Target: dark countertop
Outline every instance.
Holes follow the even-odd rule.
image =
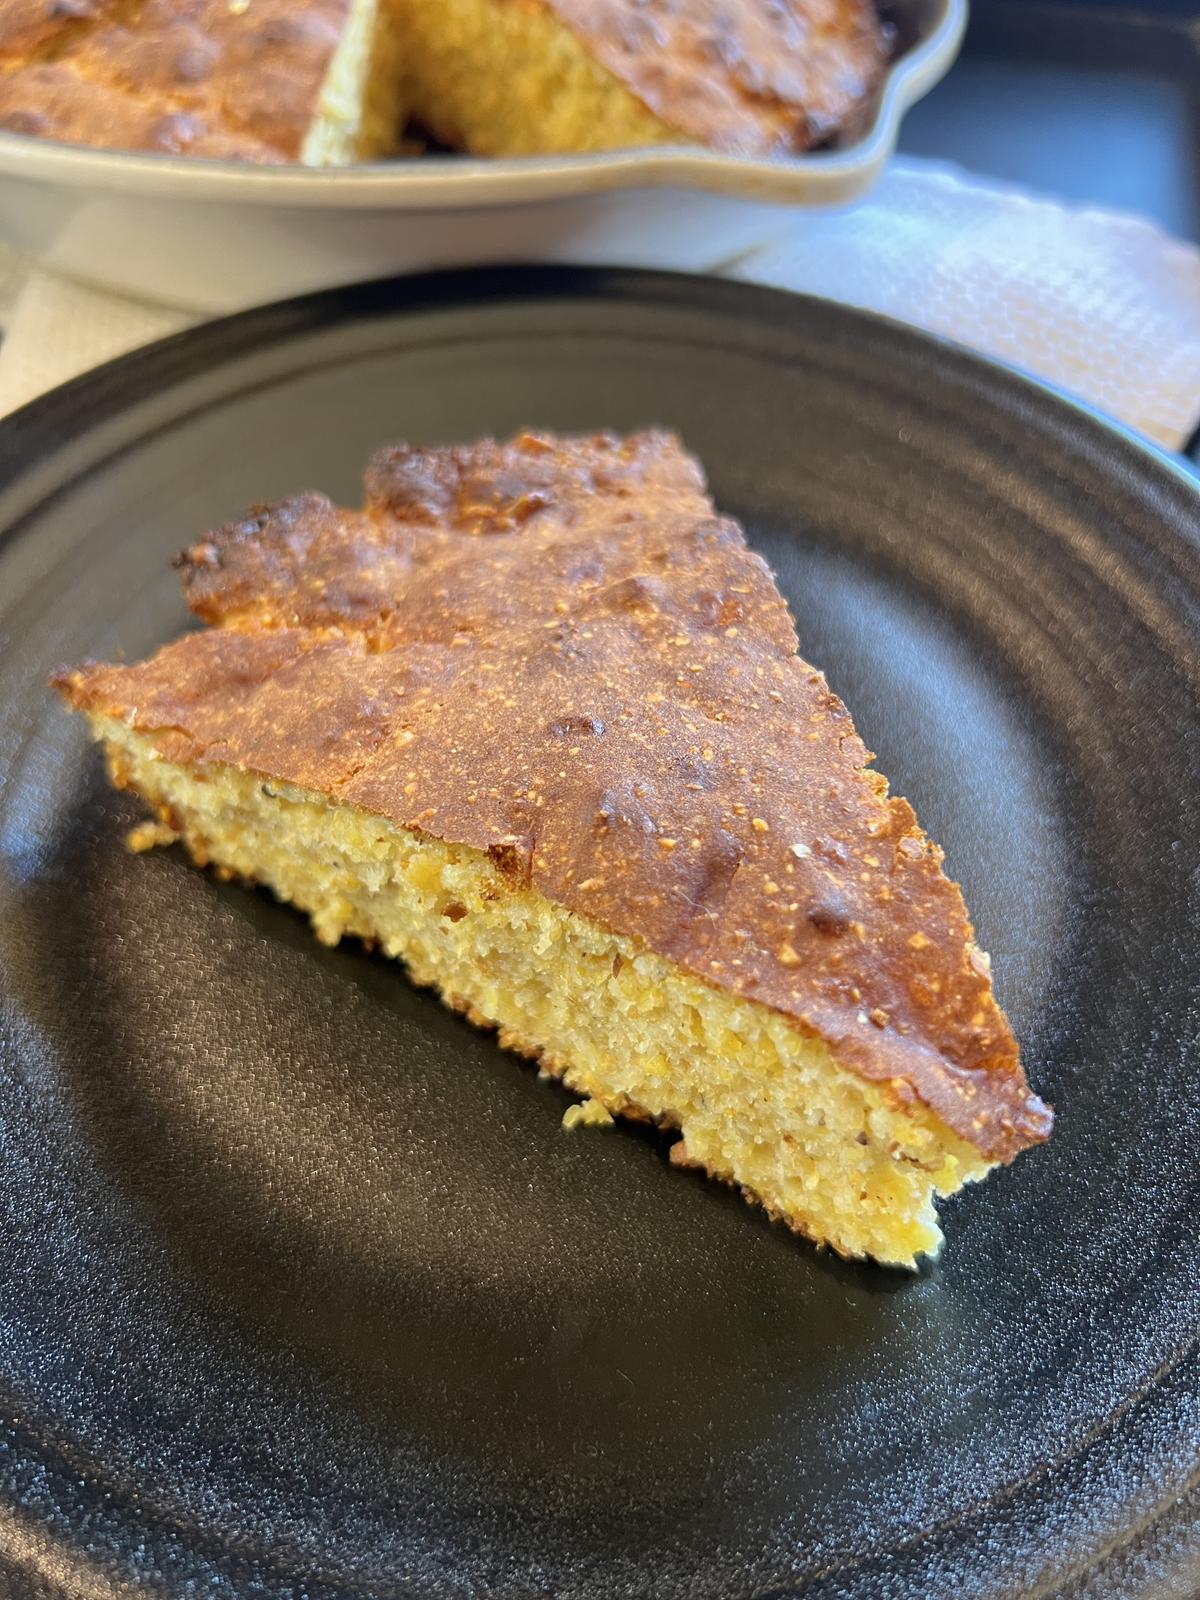
[[[1200,5],[1177,12],[1168,6],[1136,11],[1093,6],[1072,0],[976,0],[962,56],[946,80],[907,114],[899,143],[906,153],[956,160],[971,169],[1019,182],[1073,201],[1111,206],[1149,216],[1175,235],[1200,241]]]

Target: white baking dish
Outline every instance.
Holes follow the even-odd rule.
[[[780,205],[817,206],[848,200],[864,192],[879,175],[894,147],[901,117],[948,69],[959,47],[967,0],[899,0],[888,12],[903,42],[863,133],[842,148],[787,159],[745,160],[689,147],[572,156],[489,160],[434,155],[343,169],[274,168],[97,151],[0,132],[0,230],[60,272],[111,289],[203,311],[228,310],[339,283],[417,268],[531,257],[648,266],[711,267],[761,238]]]

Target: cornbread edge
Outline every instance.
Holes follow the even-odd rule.
[[[319,939],[330,945],[351,934],[404,961],[414,982],[436,988],[448,1005],[498,1033],[502,1045],[539,1060],[540,1068],[619,1115],[650,1120],[681,1132],[671,1158],[735,1185],[789,1227],[838,1253],[911,1268],[942,1244],[933,1200],[982,1177],[994,1165],[923,1105],[891,1106],[885,1089],[840,1066],[827,1045],[770,1008],[709,986],[645,947],[512,881],[485,852],[432,839],[356,807],[219,762],[180,766],[159,756],[153,737],[105,715],[90,713],[92,732],[105,745],[112,781],[139,794],[202,866],[261,883],[308,914]]]

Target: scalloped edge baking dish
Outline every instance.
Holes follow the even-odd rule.
[[[893,151],[902,117],[947,72],[958,51],[966,21],[966,0],[895,0],[890,16],[909,43],[890,68],[864,133],[844,148],[779,159],[749,160],[687,146],[581,155],[488,160],[435,156],[338,169],[276,168],[99,151],[0,132],[0,232],[59,271],[106,288],[204,311],[220,311],[398,270],[535,256],[641,265],[713,266],[714,247],[731,257],[761,236],[777,206],[808,207],[851,201],[872,186]]]

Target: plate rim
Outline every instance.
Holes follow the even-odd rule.
[[[740,312],[768,322],[800,320],[818,311],[826,321],[875,329],[876,336],[908,348],[998,402],[1032,402],[1060,429],[1078,428],[1099,449],[1119,448],[1129,467],[1156,477],[1175,493],[1200,495],[1200,463],[1170,450],[1099,407],[1014,362],[980,353],[961,341],[878,312],[812,294],[713,274],[647,268],[519,261],[403,272],[304,293],[210,318],[98,364],[31,399],[0,418],[0,495],[12,490],[25,472],[59,445],[91,428],[101,397],[114,412],[224,364],[320,328],[373,315],[406,314],[542,297],[568,299],[607,296],[661,300],[699,312]],[[1181,533],[1200,555],[1200,528]],[[13,529],[0,525],[0,543]]]

